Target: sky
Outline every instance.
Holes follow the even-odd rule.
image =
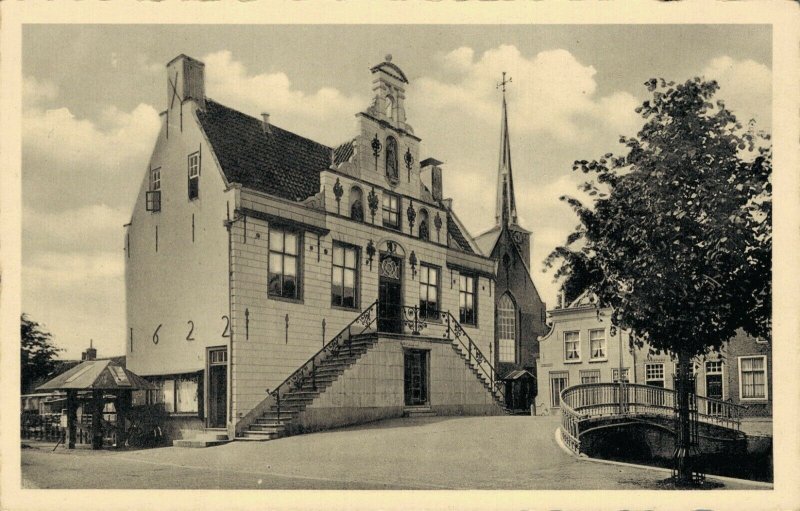
[[[680,82],[696,75],[719,81],[719,96],[741,120],[755,119],[759,128],[771,132],[772,48],[770,27],[761,25],[267,25],[25,25],[23,33],[22,202],[22,309],[51,332],[64,358],[77,358],[92,338],[100,356],[124,354],[125,326],[123,224],[127,223],[159,129],[158,113],[167,107],[166,63],[181,52],[206,63],[206,95],[255,117],[267,110],[274,124],[331,146],[349,140],[355,133],[355,114],[370,105],[372,67],[389,54],[410,80],[406,95],[407,120],[422,139],[420,158],[435,157],[443,162],[444,195],[453,198],[455,211],[473,236],[494,225],[495,188],[499,145],[501,97],[496,85],[505,70],[512,80],[507,90],[513,168],[520,224],[533,232],[532,277],[544,301],[553,306],[558,287],[541,262],[574,228],[579,221],[559,196],[576,195],[583,176],[571,171],[573,161],[620,151],[619,135],[635,135],[644,121],[633,111],[648,95],[643,83],[652,76]]]

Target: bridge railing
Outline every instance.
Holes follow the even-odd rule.
[[[619,383],[595,383],[576,385],[563,390],[560,395],[560,404],[562,415],[561,434],[566,444],[577,453],[580,443],[580,423],[586,420],[601,417],[630,416],[655,416],[674,417],[677,410],[677,399],[675,390],[639,384]],[[740,430],[740,418],[745,407],[729,402],[691,394],[690,409],[697,410],[698,421],[736,430]]]

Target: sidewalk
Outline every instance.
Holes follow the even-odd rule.
[[[235,442],[207,449],[164,448],[132,451],[51,450],[53,446],[22,450],[22,474],[24,479],[42,488],[74,488],[305,489],[650,489],[666,477],[663,472],[637,467],[602,464],[578,459],[563,451],[554,441],[554,432],[559,423],[558,417],[501,416],[497,417],[439,417],[389,420],[362,426],[285,438],[268,442]],[[744,484],[725,482],[726,489],[754,489]]]

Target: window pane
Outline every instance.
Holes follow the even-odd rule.
[[[333,268],[332,275],[332,284],[336,286],[341,286],[343,283],[343,270],[340,268]]]
[[[345,252],[345,258],[344,263],[346,267],[351,268],[356,268],[356,250],[352,248],[348,248]]]
[[[174,405],[175,381],[171,379],[167,379],[162,381],[162,399],[165,406],[165,410],[168,412],[175,412]]]
[[[333,251],[333,264],[337,266],[342,266],[344,259],[343,248],[339,246],[334,246]]]
[[[296,265],[297,261],[295,257],[284,256],[284,275],[293,277],[297,275],[297,270]]]
[[[276,295],[280,296],[282,291],[281,275],[270,272],[268,282],[268,293],[272,295]]]
[[[297,248],[297,244],[298,238],[296,234],[287,232],[285,235],[285,253],[293,255],[297,255],[298,251]]]
[[[433,285],[437,285],[438,283],[438,270],[433,268],[431,268],[429,274],[429,284]]]
[[[296,289],[296,279],[292,276],[285,276],[283,284],[283,296],[289,298],[297,298]]]
[[[270,253],[269,258],[269,267],[270,273],[281,274],[283,273],[283,257],[279,254],[274,253]]]
[[[346,269],[348,270],[344,270],[344,285],[345,287],[354,288],[355,286],[355,272],[352,270]]]
[[[271,250],[279,252],[283,252],[284,247],[284,243],[283,232],[274,228],[270,233],[270,241],[269,245]]]

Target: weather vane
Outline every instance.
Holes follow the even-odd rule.
[[[506,86],[507,84],[512,82],[512,78],[510,76],[507,81],[506,79],[506,75],[507,73],[505,71],[501,73],[503,77],[501,82],[498,83],[496,88],[501,89],[504,94],[505,94],[506,90]]]

